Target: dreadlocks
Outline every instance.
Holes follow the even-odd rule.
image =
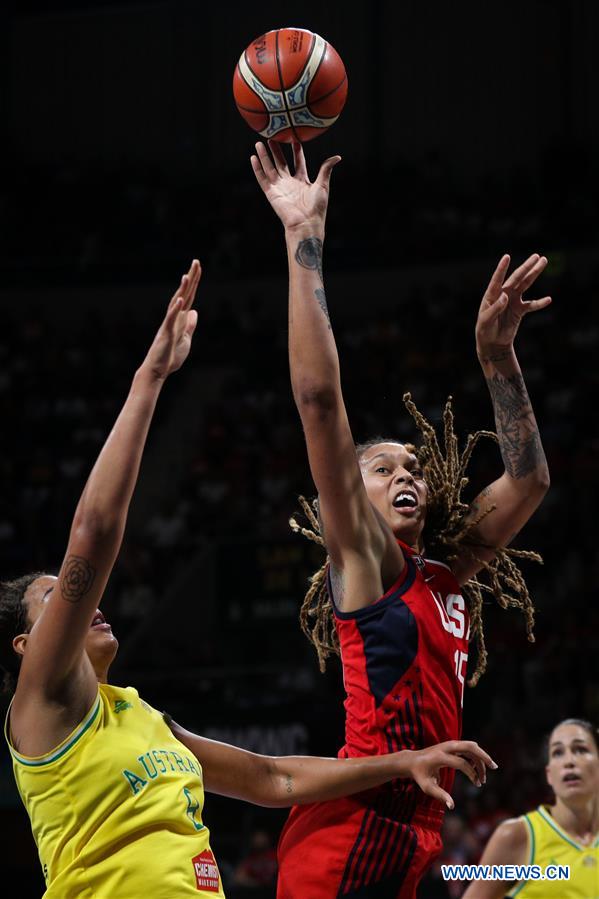
[[[482,618],[483,594],[492,594],[502,608],[516,607],[525,615],[527,638],[533,643],[534,607],[523,576],[515,560],[524,558],[541,562],[541,557],[537,553],[505,547],[487,547],[476,541],[473,530],[496,506],[490,505],[481,511],[477,506],[470,506],[462,500],[462,493],[469,481],[465,473],[475,447],[481,438],[498,439],[493,432],[481,430],[469,435],[461,454],[455,433],[451,396],[447,401],[443,415],[443,453],[435,429],[415,406],[410,394],[405,393],[403,400],[421,435],[422,442],[419,448],[406,444],[408,451],[415,452],[424,471],[428,489],[427,512],[423,538],[429,556],[449,564],[465,551],[480,564],[485,581],[473,576],[464,586],[471,616],[471,632],[477,641],[477,667],[468,682],[469,686],[475,686],[486,669],[487,657]],[[303,631],[314,645],[318,655],[320,670],[324,671],[328,654],[339,654],[339,644],[334,622],[333,610],[326,583],[326,574],[329,562],[328,556],[321,568],[313,574],[300,611],[300,622]],[[301,496],[299,500],[310,527],[303,527],[293,516],[290,520],[290,527],[326,549],[319,522],[317,499],[311,503]],[[397,441],[377,438],[355,447],[359,460],[372,445]],[[482,560],[477,553],[482,549],[494,549],[494,558],[489,562]]]

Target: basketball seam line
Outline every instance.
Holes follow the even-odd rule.
[[[315,104],[321,102],[326,99],[338,90],[347,80],[347,74],[345,74],[343,79],[332,89],[326,93],[316,99],[312,99],[304,105],[308,107],[312,104]],[[302,106],[297,108],[303,108]]]
[[[244,51],[244,54],[243,54],[245,62],[249,70],[262,85],[263,83],[250,64],[247,55],[247,51]],[[239,73],[242,79],[255,94],[254,90],[245,77],[238,62],[238,67]],[[272,90],[270,88],[266,88],[266,85],[263,86],[268,90]]]
[[[294,82],[288,88],[283,89],[283,80],[281,77],[281,88],[284,92],[289,90],[301,81],[305,71],[308,67],[308,64],[312,58],[312,54],[316,45],[316,35],[312,32],[312,41],[303,67]],[[323,58],[321,57],[314,73],[306,90],[306,101],[305,106],[308,106],[308,91],[310,90],[310,86],[316,77],[316,73],[319,69]],[[324,45],[325,51],[327,47],[327,43],[325,40]],[[299,110],[304,107],[298,107]]]
[[[279,32],[277,30],[275,38],[275,52],[276,62],[279,79],[280,87],[287,116],[291,129],[296,140],[301,143],[293,122],[291,116],[291,112],[288,106],[286,94],[283,81],[279,55]],[[309,61],[313,48],[313,43],[307,58]],[[305,65],[300,74],[300,79],[306,67]],[[314,35],[313,40],[315,41]]]
[[[241,79],[247,86],[263,104],[263,108],[259,110],[252,109],[248,107],[243,106],[236,101],[235,100],[238,109],[255,114],[261,114],[269,118],[270,113],[266,106],[252,86],[247,80],[238,62],[237,66],[237,70]],[[244,51],[245,62],[249,69],[257,80],[260,80],[249,64],[245,53]]]

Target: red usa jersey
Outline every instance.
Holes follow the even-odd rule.
[[[440,742],[461,738],[463,696],[468,655],[469,615],[460,587],[450,569],[442,563],[422,558],[401,542],[407,564],[398,579],[380,599],[368,606],[353,612],[344,612],[335,608],[336,625],[340,642],[345,691],[345,744],[339,753],[340,758],[388,753],[404,749],[420,749]],[[403,821],[436,827],[441,824],[443,804],[424,796],[412,781],[399,781]],[[443,769],[441,784],[446,791],[452,788],[454,769]]]
[[[346,693],[346,742],[338,755],[345,757],[382,754],[404,749],[419,749],[442,741],[460,738],[463,694],[467,660],[469,621],[466,605],[454,576],[444,564],[422,559],[401,543],[407,563],[400,577],[377,602],[351,613],[336,610],[336,624],[340,640]],[[419,881],[441,849],[440,829],[445,805],[424,795],[412,780],[402,778],[372,790],[341,799],[293,807],[281,835],[278,854],[279,868],[277,899],[414,899]],[[441,786],[450,791],[453,781],[453,769],[442,769]]]

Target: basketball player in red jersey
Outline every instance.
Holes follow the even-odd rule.
[[[259,184],[284,226],[289,264],[289,347],[292,388],[305,433],[310,467],[317,490],[320,531],[328,554],[328,591],[336,622],[346,691],[346,742],[339,755],[352,758],[404,747],[421,747],[460,736],[470,621],[461,587],[523,527],[548,490],[549,476],[537,426],[512,344],[524,314],[548,306],[549,298],[524,303],[522,294],[546,267],[547,259],[534,254],[506,279],[510,258],[503,256],[483,297],[476,326],[477,349],[492,398],[505,472],[477,499],[486,515],[474,510],[469,535],[471,549],[456,556],[450,567],[424,558],[422,535],[427,513],[428,485],[414,449],[394,440],[375,440],[356,451],[342,396],[338,358],[326,304],[322,272],[322,254],[331,170],[340,158],[326,159],[314,183],[309,180],[301,145],[294,145],[294,175],[289,169],[280,145],[270,142],[271,153],[259,142],[250,161]],[[339,897],[390,899],[414,897],[419,880],[441,848],[442,803],[421,796],[408,784],[399,783],[351,798],[293,809],[280,839],[278,899],[333,899]],[[445,771],[441,782],[447,790],[453,778]]]

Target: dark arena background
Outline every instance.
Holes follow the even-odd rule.
[[[288,530],[298,495],[312,490],[299,418],[291,401],[286,350],[286,261],[282,229],[258,188],[248,162],[255,137],[235,109],[230,84],[238,56],[252,38],[287,24],[309,28],[330,40],[345,62],[350,83],[346,109],[327,135],[305,145],[310,171],[333,152],[344,158],[333,174],[325,256],[325,278],[352,428],[358,440],[382,433],[416,439],[401,396],[409,388],[422,411],[437,424],[447,395],[454,395],[457,433],[493,427],[491,403],[475,356],[474,325],[482,291],[500,255],[509,251],[515,263],[538,251],[551,260],[535,295],[552,294],[553,306],[524,321],[516,346],[546,448],[553,483],[548,496],[515,545],[541,551],[545,565],[523,564],[537,608],[536,644],[527,643],[522,614],[485,605],[489,671],[465,699],[465,736],[478,740],[501,764],[481,792],[457,778],[455,813],[446,816],[444,860],[475,861],[495,824],[546,799],[541,738],[561,718],[578,715],[599,722],[598,502],[599,442],[596,405],[599,388],[599,122],[598,5],[590,0],[505,0],[501,3],[335,2],[302,3],[98,2],[6,3],[0,9],[0,141],[3,159],[0,187],[0,574],[4,578],[41,568],[58,571],[78,496],[179,277],[196,255],[205,268],[198,299],[199,323],[190,361],[163,391],[147,448],[125,540],[103,607],[122,645],[112,675],[194,731],[268,754],[335,754],[343,741],[342,686],[338,663],[320,676],[315,654],[299,630],[298,612],[310,572],[322,563],[318,548]],[[204,814],[230,899],[274,897],[274,848],[285,814],[207,795]],[[44,886],[27,818],[13,784],[6,746],[0,764],[0,810],[3,882],[19,884],[19,898],[40,897]],[[502,471],[499,452],[492,444],[476,453],[468,496]],[[435,868],[419,891],[424,898],[461,896],[462,885],[445,885]]]

